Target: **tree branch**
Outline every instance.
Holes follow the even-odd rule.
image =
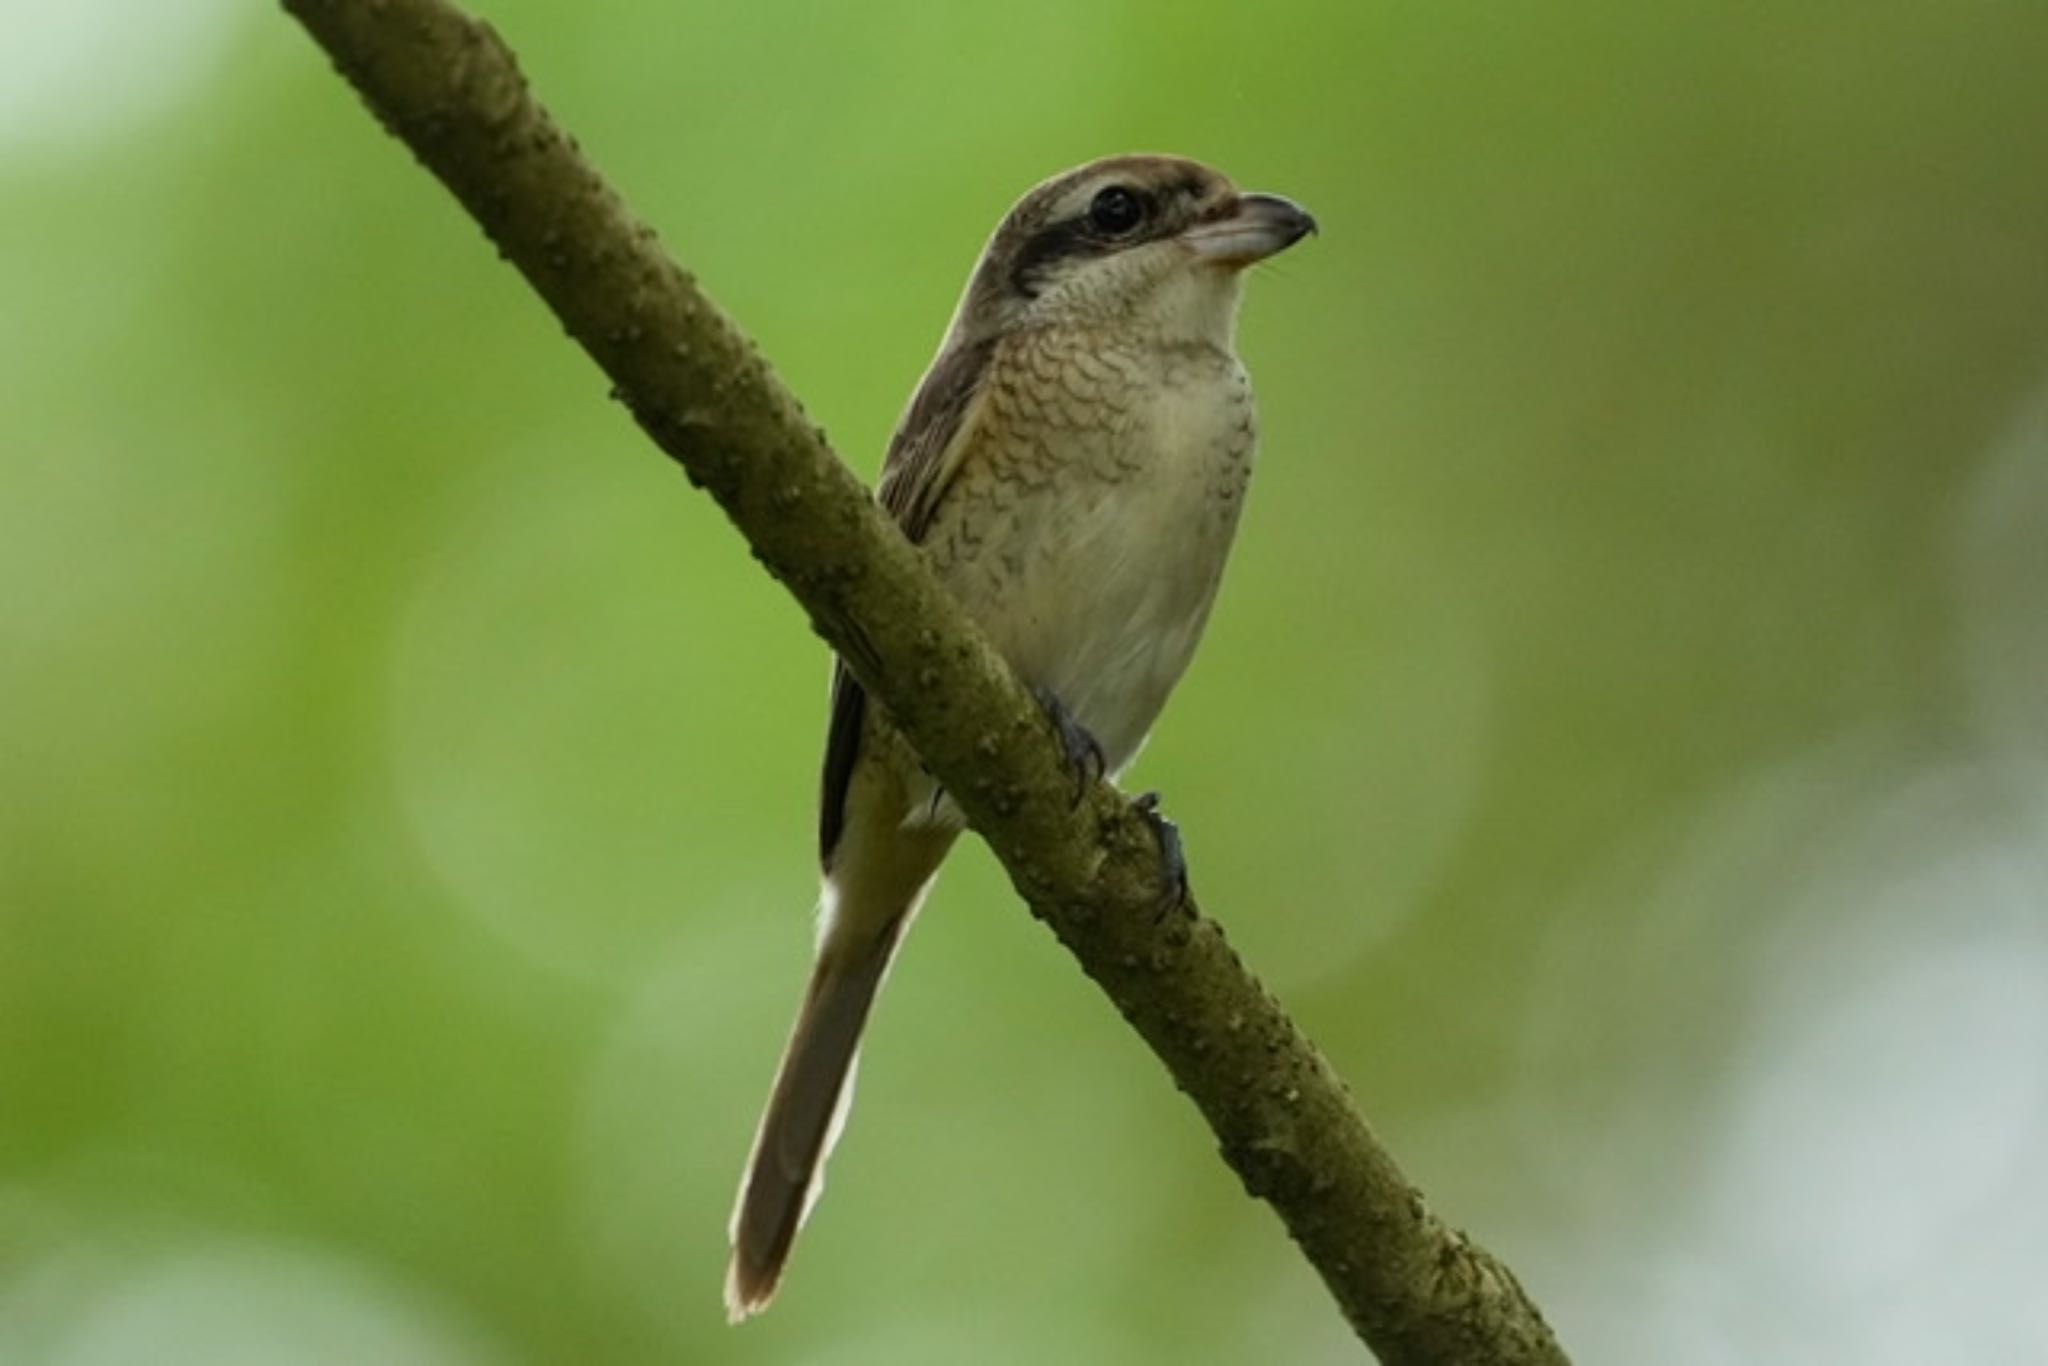
[[[608,376],[642,428],[720,503],[764,566],[785,585],[904,732],[997,854],[1019,892],[1151,1047],[1206,1118],[1247,1190],[1272,1204],[1359,1334],[1389,1366],[1565,1362],[1563,1351],[1507,1267],[1436,1218],[1371,1133],[1328,1064],[1194,906],[1162,916],[1158,853],[1150,829],[1113,788],[1097,782],[1077,807],[1072,775],[1036,703],[823,439],[737,327],[701,293],[530,94],[508,48],[489,26],[440,0],[283,0],[387,127],[452,191]]]

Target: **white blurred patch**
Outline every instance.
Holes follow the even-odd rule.
[[[1977,1360],[2039,1359],[2048,1346],[2048,1312],[2035,1283],[2048,1246],[2037,1212],[2048,1208],[2048,1178],[2036,1158],[2048,1141],[2048,865],[2039,833],[2014,816],[1987,770],[1963,767],[1930,774],[1886,799],[1829,850],[1826,862],[1763,940],[1748,1037],[1732,1061],[1737,1078],[1723,1143],[1710,1161],[1701,1190],[1702,1260],[1739,1270],[1737,1296],[1770,1311],[1754,1316],[1761,1358],[1810,1360],[1822,1345],[1842,1344],[1841,1360],[1902,1363],[1938,1358]]]
[[[1706,810],[1682,838],[1651,840],[1627,861],[1668,870],[1663,885],[1641,896],[1635,924],[1611,917],[1633,878],[1621,877],[1589,898],[1586,926],[1564,926],[1558,975],[1539,1001],[1522,1131],[1551,1161],[1559,1224],[1576,1224],[1573,1252],[1551,1263],[1552,1313],[1587,1359],[1704,1363],[1771,1361],[1884,1363],[2040,1359],[2048,1349],[2048,1310],[2034,1284],[2048,1257],[2048,1176],[2037,1159],[2048,1133],[2048,844],[1990,764],[1918,765],[1855,746],[1824,751],[1746,783]],[[1613,982],[1612,996],[1587,1000],[1587,980]]]
[[[1930,775],[1900,793],[1829,851],[1828,861],[1764,939],[1749,1038],[1732,1062],[1744,1081],[1720,1172],[1731,1205],[1737,1190],[1779,1208],[1833,1216],[1782,1220],[1754,1250],[1796,1265],[1823,1266],[1844,1283],[1897,1277],[1926,1259],[1940,1234],[2025,1178],[2048,1114],[2048,938],[2048,870],[2041,845],[1999,808],[1983,774],[1964,769]],[[1826,1141],[1782,1148],[1783,1137],[1807,1134]]]
[[[121,1239],[103,1235],[75,1240],[32,1261],[7,1263],[0,1289],[0,1357],[12,1366],[355,1366],[489,1366],[510,1360],[449,1306],[349,1259],[302,1245],[253,1239],[191,1238],[166,1244],[148,1234],[146,1252]]]
[[[116,135],[137,129],[198,88],[218,68],[243,9],[231,0],[78,0],[60,4],[0,0],[0,155]]]

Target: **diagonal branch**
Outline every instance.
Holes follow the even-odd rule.
[[[741,332],[669,257],[529,92],[508,48],[490,27],[441,0],[283,0],[381,120],[451,190],[608,376],[643,430],[722,506],[764,566],[786,587],[908,736],[1002,861],[1018,891],[1116,1005],[1202,1112],[1248,1191],[1272,1204],[1359,1334],[1389,1366],[1565,1362],[1563,1351],[1507,1267],[1436,1218],[1368,1129],[1333,1070],[1195,907],[1161,917],[1158,851],[1148,825],[1114,789],[1097,782],[1077,807],[1070,772],[1038,706],[828,445]]]

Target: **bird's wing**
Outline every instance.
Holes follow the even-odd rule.
[[[947,347],[928,370],[890,443],[878,490],[878,499],[913,543],[922,542],[935,512],[959,468],[969,413],[980,390],[994,347],[993,340]],[[819,859],[828,867],[843,829],[845,798],[859,749],[865,709],[865,691],[841,659],[835,659],[831,688],[830,720],[822,769],[819,820]]]

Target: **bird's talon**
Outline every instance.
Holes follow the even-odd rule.
[[[1161,881],[1166,890],[1157,911],[1161,916],[1186,904],[1189,897],[1189,881],[1184,849],[1177,825],[1162,813],[1160,794],[1155,791],[1148,791],[1133,799],[1133,807],[1150,828],[1159,847]]]
[[[1089,731],[1077,721],[1062,701],[1050,689],[1033,688],[1033,694],[1056,732],[1070,767],[1074,770],[1076,781],[1073,803],[1078,806],[1085,795],[1089,783],[1106,775],[1106,760],[1099,743]]]

